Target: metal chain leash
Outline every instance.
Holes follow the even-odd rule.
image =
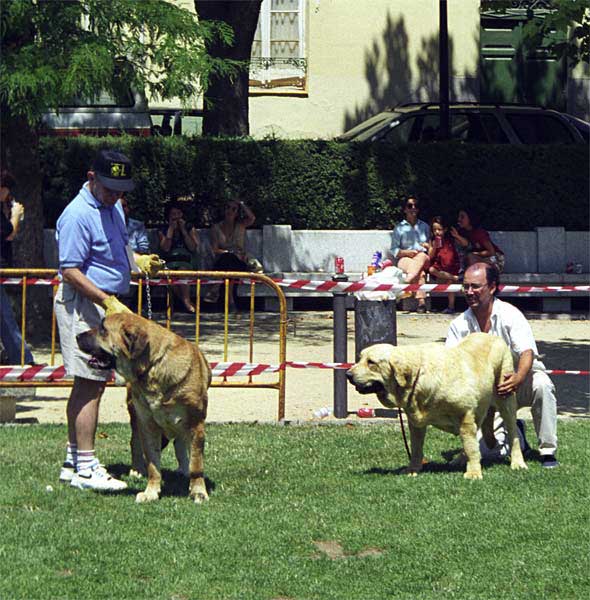
[[[146,272],[144,274],[146,293],[147,307],[148,319],[152,321],[152,309],[151,294],[149,282],[149,276]]]

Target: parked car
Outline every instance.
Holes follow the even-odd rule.
[[[203,110],[199,109],[171,108],[167,106],[150,106],[149,112],[152,122],[152,134],[157,135],[165,136],[185,134],[195,134],[200,135],[202,131]]]
[[[49,111],[42,116],[42,130],[45,135],[56,136],[68,136],[91,135],[98,136],[127,134],[139,136],[149,136],[152,132],[152,121],[149,113],[146,99],[143,94],[124,87],[113,95],[104,92],[94,99],[75,100],[69,105],[61,106],[58,111]]]
[[[502,104],[485,104],[464,102],[450,104],[450,139],[468,143],[521,144],[588,144],[590,128],[590,124],[574,116],[537,106]],[[416,142],[422,143],[438,141],[440,128],[440,103],[411,103],[401,105],[380,113],[357,125],[337,138],[342,141],[378,141],[396,144]]]

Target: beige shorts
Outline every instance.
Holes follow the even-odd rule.
[[[77,335],[99,325],[104,316],[104,310],[89,300],[70,285],[62,282],[58,288],[54,303],[54,309],[59,331],[60,343],[63,361],[68,376],[75,376],[98,381],[108,381],[111,377],[111,371],[94,369],[88,365],[89,355],[84,353],[79,349],[76,339]]]

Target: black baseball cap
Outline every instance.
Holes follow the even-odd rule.
[[[132,179],[132,168],[130,160],[120,152],[105,149],[98,152],[94,160],[92,167],[96,177],[100,183],[110,190],[124,192],[128,192],[134,190],[135,184]]]

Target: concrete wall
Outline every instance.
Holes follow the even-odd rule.
[[[267,225],[260,229],[248,230],[246,237],[246,250],[261,261],[267,273],[294,272],[298,273],[331,274],[334,270],[334,260],[336,256],[343,256],[346,271],[350,273],[362,273],[370,263],[373,253],[378,250],[387,256],[391,243],[392,232],[381,230],[292,230],[290,225]],[[584,275],[590,272],[590,232],[567,232],[562,228],[539,228],[532,232],[490,232],[491,238],[506,254],[505,273],[534,274],[564,274],[567,262],[581,263]],[[58,258],[54,230],[46,230],[44,250],[47,267],[58,267]],[[211,268],[213,256],[210,248],[208,230],[199,230],[199,237],[201,244],[199,268],[204,269]],[[157,232],[151,229],[152,249],[157,252]]]

